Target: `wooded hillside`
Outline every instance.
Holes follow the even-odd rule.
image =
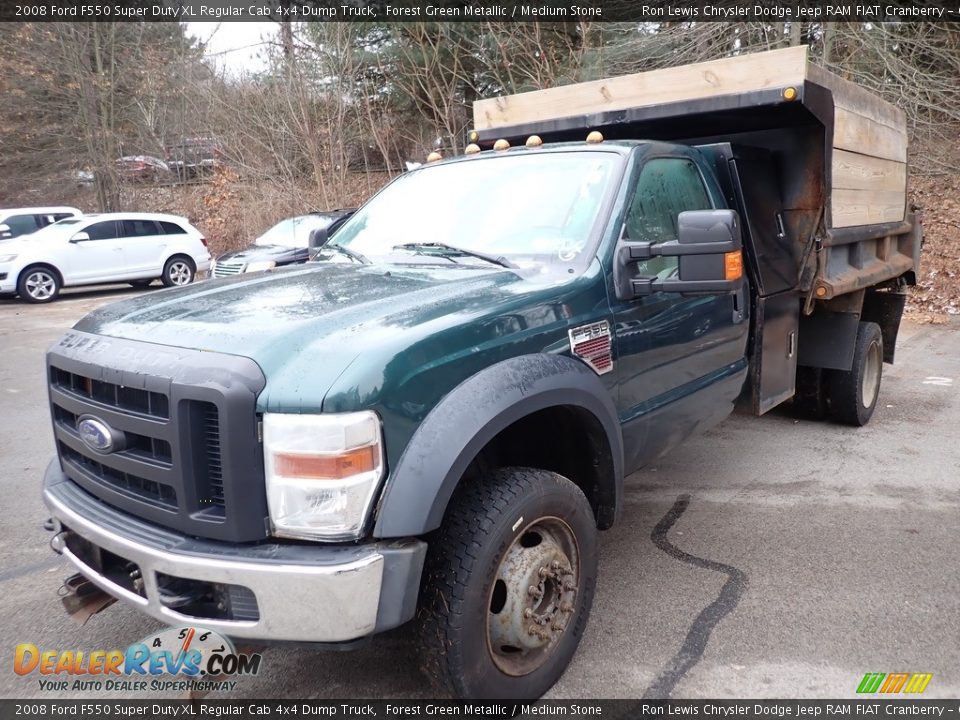
[[[437,147],[447,153],[461,152],[476,100],[806,43],[812,61],[880,95],[905,111],[910,142],[909,169],[914,178],[960,174],[960,28],[951,23],[495,23],[284,23],[267,52],[268,70],[256,75],[223,75],[204,59],[203,47],[177,23],[81,23],[7,24],[0,70],[0,206],[73,202],[85,210],[152,209],[184,213],[200,224],[218,250],[245,243],[280,218],[308,210],[356,205],[406,166]],[[225,170],[210,184],[163,187],[124,184],[113,161],[120,155],[164,155],[164,146],[197,136],[217,138],[225,155]],[[957,245],[956,225],[944,225],[949,247]],[[93,172],[93,185],[78,185],[77,171]],[[937,202],[924,189],[923,205]]]

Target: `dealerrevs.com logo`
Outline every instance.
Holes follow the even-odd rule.
[[[233,690],[237,682],[230,677],[258,674],[262,657],[255,653],[237,653],[230,640],[213,631],[197,627],[169,628],[131,645],[125,650],[75,650],[41,649],[33,643],[20,643],[15,647],[14,672],[22,676],[39,674],[38,682],[41,690],[60,691],[193,691]]]

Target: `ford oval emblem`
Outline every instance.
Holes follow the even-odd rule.
[[[107,454],[116,449],[115,434],[111,427],[101,420],[93,416],[85,415],[79,418],[76,426],[81,440],[91,449],[102,454]]]

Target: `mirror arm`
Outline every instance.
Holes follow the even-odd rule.
[[[647,295],[659,292],[694,293],[703,292],[715,294],[735,291],[742,284],[740,279],[728,281],[699,281],[661,280],[654,277],[647,277],[631,280],[631,289],[636,296]],[[724,285],[724,290],[717,286]]]

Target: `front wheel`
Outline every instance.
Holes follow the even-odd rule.
[[[597,528],[591,507],[581,490],[569,480],[553,472],[524,468],[505,468],[457,489],[438,535],[430,543],[419,607],[419,630],[425,670],[439,688],[461,698],[538,698],[554,685],[566,669],[580,641],[590,613],[597,575]]]
[[[193,280],[195,275],[195,266],[191,260],[182,256],[176,256],[169,259],[165,264],[163,269],[162,280],[163,284],[168,287],[189,285]]]
[[[21,274],[18,281],[18,293],[23,300],[32,303],[45,303],[53,301],[60,294],[61,282],[59,274],[50,267],[37,265],[26,268]]]

